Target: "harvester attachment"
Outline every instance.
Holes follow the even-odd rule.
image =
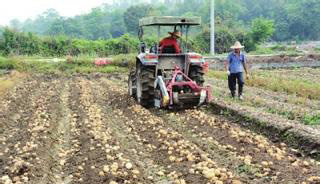
[[[165,82],[162,76],[158,76],[158,77],[155,83],[156,94],[155,97],[155,107],[161,108],[165,107],[168,108],[172,108],[176,107],[181,108],[187,108],[191,107],[200,106],[211,101],[211,90],[209,86],[204,87],[200,87],[195,81],[193,81],[186,75],[177,67],[176,67],[171,79]]]

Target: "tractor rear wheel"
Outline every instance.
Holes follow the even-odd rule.
[[[128,92],[129,96],[136,98],[137,91],[136,82],[136,73],[135,71],[131,71],[129,74],[128,81]]]
[[[137,87],[136,98],[139,104],[145,107],[152,107],[154,104],[154,87],[155,77],[155,73],[154,69],[147,67],[145,67],[140,64],[138,64],[137,67],[136,77],[137,81],[136,80]]]
[[[190,79],[191,79],[196,82],[199,86],[203,86],[205,81],[204,78],[204,74],[203,67],[199,66],[191,66],[190,68],[189,75]]]

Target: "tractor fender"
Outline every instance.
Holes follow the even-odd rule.
[[[203,56],[197,53],[188,53],[187,56],[187,58],[191,65],[203,65],[205,62],[205,60]]]
[[[142,65],[147,66],[154,66],[158,64],[158,58],[156,54],[144,53],[140,53],[137,57],[137,61],[141,62]],[[153,57],[150,57],[151,56]]]

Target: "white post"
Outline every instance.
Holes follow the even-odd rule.
[[[214,6],[214,0],[211,0],[211,19],[210,17],[211,21],[210,25],[211,27],[211,36],[210,43],[211,41],[210,47],[210,51],[211,55],[215,55],[215,33],[214,35],[215,31],[215,22],[214,18],[215,18],[214,12],[215,12],[214,10],[215,6],[214,8],[215,4]]]

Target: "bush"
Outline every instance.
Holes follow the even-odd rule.
[[[194,42],[196,46],[200,48],[202,54],[203,53],[210,53],[210,30],[207,28],[206,27],[203,31],[196,36]]]
[[[0,69],[5,70],[10,70],[14,69],[14,63],[8,59],[6,58],[0,57]]]
[[[129,69],[130,69],[134,67],[135,67],[136,59],[136,54],[121,54],[113,57],[112,65],[122,67],[127,67],[128,65]]]
[[[237,39],[235,36],[234,32],[232,32],[229,28],[222,26],[223,27],[218,27],[215,34],[215,51],[218,53],[225,53],[230,51],[230,47],[234,44]]]
[[[240,30],[235,31],[230,29],[226,26],[220,25],[222,26],[217,27],[215,34],[215,52],[220,54],[225,53],[230,51],[230,47],[238,40],[243,43],[245,39],[245,35],[244,31]],[[203,53],[209,53],[210,51],[210,32],[209,28],[205,28],[201,33],[196,36],[194,41],[195,43],[195,47],[200,49]]]
[[[245,51],[248,52],[254,51],[257,50],[258,46],[257,48],[257,44],[253,39],[250,33],[249,33],[245,35],[244,40]]]
[[[253,51],[257,49],[257,45],[260,44],[264,42],[272,36],[274,31],[274,22],[271,20],[266,19],[262,18],[257,18],[252,21],[251,29],[250,32],[247,33],[244,38],[245,48],[246,46],[245,50],[248,52]]]
[[[59,57],[67,55],[76,56],[80,55],[99,56],[113,55],[133,53],[138,51],[139,44],[139,40],[135,37],[126,34],[118,38],[107,40],[98,40],[94,41],[90,40],[73,39],[63,36],[50,37],[46,37],[40,38],[31,33],[26,33],[15,31],[16,30],[5,29],[3,35],[3,39],[0,40],[0,48],[3,48],[3,54],[7,56],[10,55],[27,55],[29,56],[38,55],[46,57],[51,56]],[[153,40],[149,38],[148,42],[153,42]]]
[[[121,37],[114,39],[113,39],[106,41],[106,46],[108,54],[109,55],[127,54],[128,53],[137,52],[139,48],[139,40],[136,38],[132,37],[127,34],[126,34]]]
[[[264,42],[272,36],[274,31],[274,24],[273,20],[270,20],[262,18],[257,18],[252,21],[252,24],[250,33],[252,38],[254,42],[259,43]]]

